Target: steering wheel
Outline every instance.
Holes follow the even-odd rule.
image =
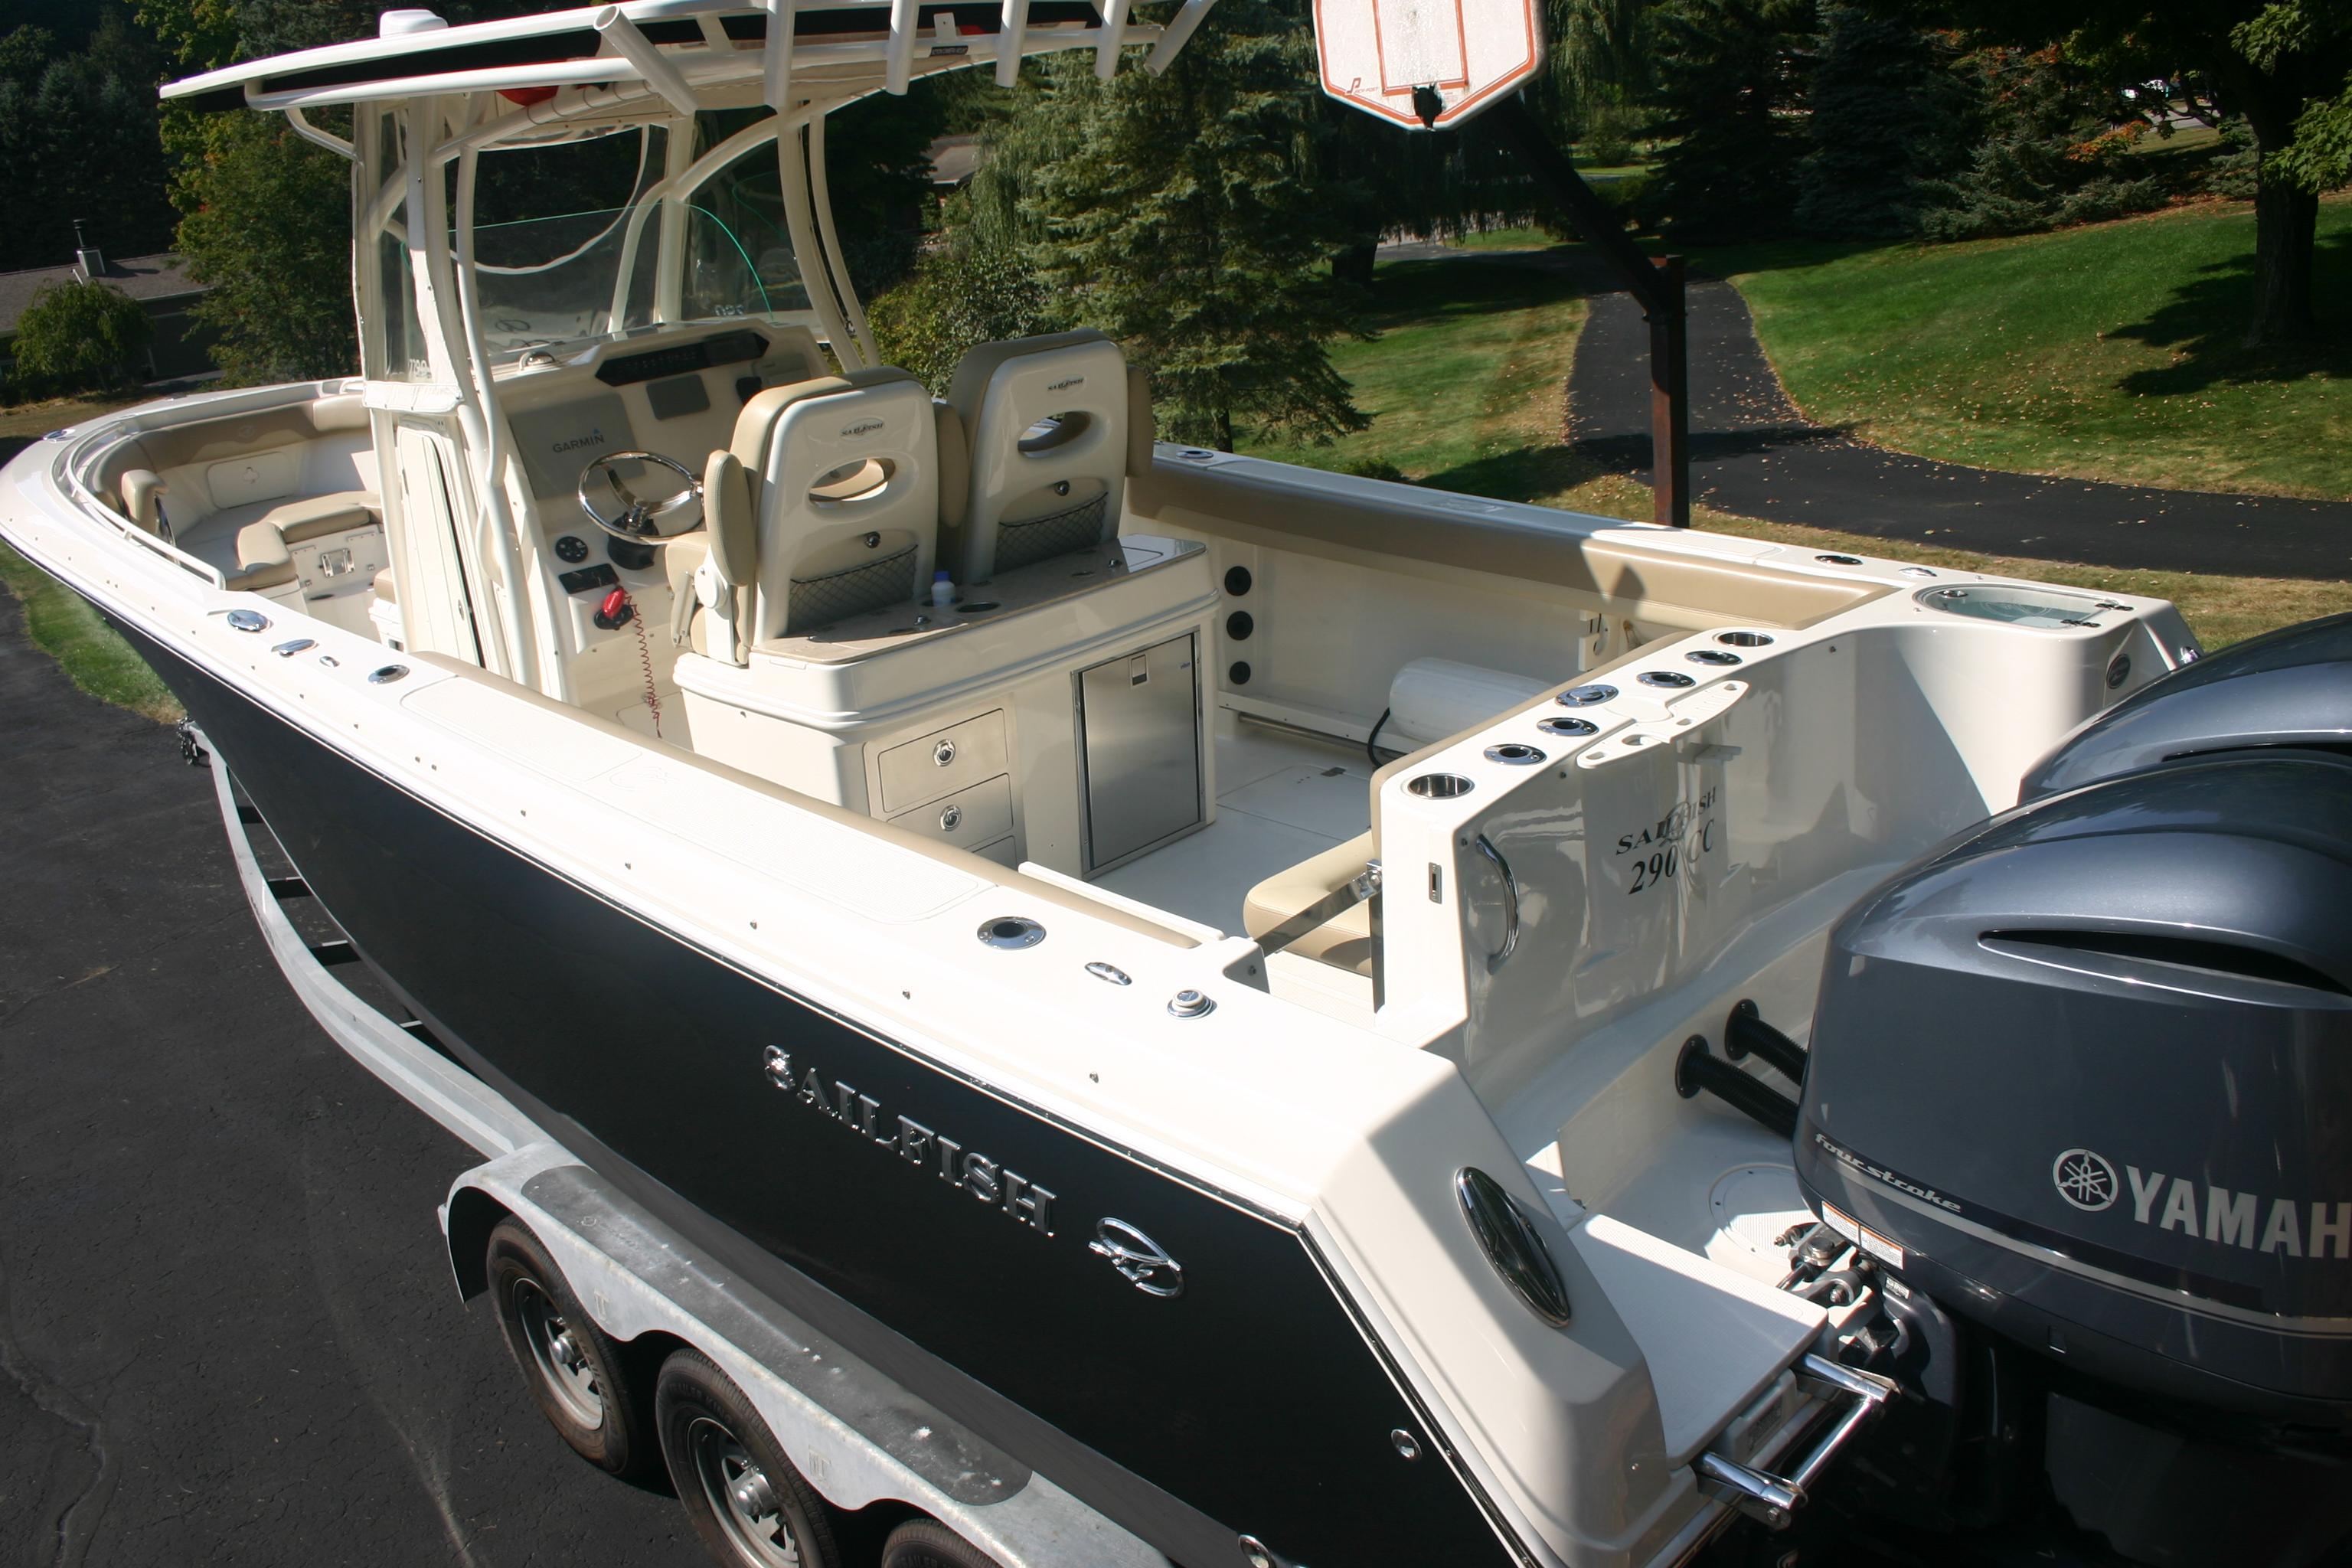
[[[656,522],[691,505],[698,509],[702,497],[702,483],[690,470],[672,458],[647,450],[613,452],[593,459],[583,468],[577,487],[578,500],[584,515],[601,531],[632,543],[656,543],[687,529],[663,530]],[[639,499],[615,472],[616,464],[632,460],[650,463],[671,470],[685,481],[686,488],[670,498],[653,503]],[[589,500],[592,481],[600,478],[624,508],[617,516],[608,518],[598,511]]]

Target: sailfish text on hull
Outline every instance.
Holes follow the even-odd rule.
[[[886,1116],[880,1101],[837,1079],[828,1085],[813,1066],[796,1074],[792,1053],[772,1045],[763,1050],[763,1068],[771,1084],[879,1147],[893,1151],[909,1164],[934,1172],[940,1180],[1046,1237],[1053,1235],[1052,1210],[1058,1194],[993,1159],[903,1114]]]

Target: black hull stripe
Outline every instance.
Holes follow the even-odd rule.
[[[684,942],[413,795],[133,630],[131,635],[205,728],[329,910],[452,1051],[634,1200],[877,1367],[1191,1568],[1242,1561],[1235,1537],[1244,1530],[1303,1562],[1507,1562],[1517,1557],[1473,1490],[1448,1466],[1400,1461],[1386,1438],[1391,1426],[1437,1439],[1298,1230],[1056,1121]],[[1051,1238],[974,1204],[761,1079],[760,1048],[779,1043],[835,1078],[986,1152],[1058,1194]],[[1104,1214],[1138,1223],[1187,1264],[1185,1296],[1160,1302],[1133,1290],[1082,1245]]]

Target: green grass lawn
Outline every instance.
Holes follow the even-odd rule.
[[[1375,337],[1330,344],[1332,363],[1352,384],[1356,404],[1374,420],[1370,429],[1319,446],[1243,442],[1243,447],[1286,461],[1333,469],[1375,472],[1391,468],[1406,478],[1470,493],[1521,497],[1532,488],[1556,488],[1564,480],[1564,386],[1584,305],[1569,278],[1551,268],[1503,256],[1389,262],[1376,271]]]
[[[2322,203],[2315,290],[2326,340],[2289,353],[2256,355],[2239,346],[2249,301],[2253,220],[2248,205],[2210,203],[2060,233],[1948,246],[1843,247],[1798,242],[1696,252],[1694,259],[1736,282],[1755,313],[1761,341],[1794,399],[1811,418],[1897,449],[1985,467],[2181,488],[2340,498],[2352,492],[2352,203],[2343,196]]]
[[[1354,383],[1359,405],[1375,416],[1370,429],[1322,447],[1243,443],[1260,456],[1338,469],[1389,464],[1408,479],[1462,492],[1617,518],[1649,519],[1651,492],[1628,478],[1601,471],[1561,445],[1565,380],[1584,308],[1565,276],[1507,255],[1386,263],[1378,273],[1380,337],[1332,345],[1333,363]],[[1815,549],[1838,549],[1940,566],[2168,598],[2177,604],[2206,646],[2214,648],[2278,626],[2352,609],[2352,584],[2194,575],[1984,555],[1734,517],[1700,509],[1699,526]],[[1542,242],[1526,234],[1499,248],[1525,248]]]
[[[107,627],[89,604],[4,543],[0,543],[0,581],[25,606],[27,629],[34,642],[57,659],[76,685],[88,694],[163,721],[176,721],[184,711],[171,693],[121,638]]]

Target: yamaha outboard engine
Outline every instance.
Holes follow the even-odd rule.
[[[2049,1497],[2112,1550],[2139,1563],[2299,1564],[2328,1560],[2352,1538],[2352,616],[2263,637],[2175,672],[2091,722],[2032,771],[2021,805],[1941,846],[1864,900],[1832,933],[1804,1078],[1796,1168],[1816,1212],[1870,1255],[1903,1323],[1970,1342],[1940,1351],[1947,1384],[1958,1365],[1975,1369],[1979,1401],[1997,1382],[2013,1431],[2035,1432]]]

